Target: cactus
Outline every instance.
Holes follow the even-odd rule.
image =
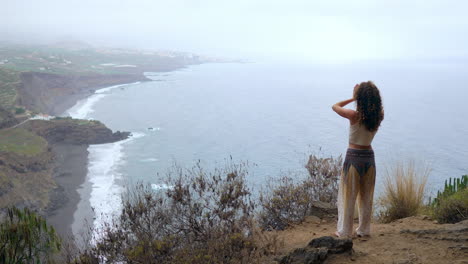
[[[437,196],[433,199],[432,200],[430,196],[429,198],[429,205],[433,206],[438,206],[441,200],[452,195],[457,192],[465,189],[468,185],[468,175],[464,175],[459,178],[453,178],[453,184],[452,182],[452,178],[449,178],[448,182],[445,180],[443,192],[437,191]]]

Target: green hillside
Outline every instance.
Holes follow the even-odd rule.
[[[12,152],[16,154],[27,156],[33,156],[43,152],[47,149],[47,141],[43,138],[33,133],[21,128],[17,128],[13,129],[6,129],[0,130],[0,152]]]

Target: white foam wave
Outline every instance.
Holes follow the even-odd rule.
[[[130,139],[135,139],[140,138],[145,136],[145,133],[139,132],[132,132],[129,138]],[[128,141],[130,141],[129,139]]]
[[[113,89],[120,87],[126,86],[128,85],[132,85],[142,83],[140,82],[135,82],[133,83],[125,84],[121,84],[108,87],[99,89],[94,92],[97,94],[102,93],[106,93],[112,90]]]
[[[122,84],[116,85],[96,90],[94,94],[87,98],[79,101],[71,108],[65,113],[72,117],[79,119],[90,119],[90,114],[94,112],[94,108],[95,104],[107,95],[113,89],[124,86],[137,84],[141,82],[134,82],[136,83]]]
[[[152,189],[155,190],[162,190],[175,188],[173,186],[165,184],[151,184]]]
[[[141,162],[156,162],[160,160],[156,158],[145,158],[147,159],[142,159]]]
[[[123,178],[119,170],[120,167],[124,161],[123,145],[135,139],[143,137],[144,133],[132,133],[132,136],[125,140],[113,143],[96,145],[90,145],[88,149],[89,155],[88,179],[92,186],[90,200],[91,207],[93,207],[95,215],[94,227],[98,229],[102,228],[104,223],[109,221],[112,217],[117,215],[121,209],[121,195],[124,190],[124,188],[117,182]]]
[[[68,115],[74,118],[80,119],[84,119],[88,118],[91,113],[95,111],[94,110],[93,108],[96,103],[104,97],[107,96],[104,94],[95,94],[86,99],[79,101],[75,106],[68,110]]]

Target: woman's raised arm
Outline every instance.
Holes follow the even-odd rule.
[[[355,119],[356,115],[356,111],[355,111],[351,109],[344,108],[346,105],[354,101],[356,99],[352,98],[351,98],[337,103],[332,106],[333,111],[334,111],[341,116],[350,120],[350,121]]]

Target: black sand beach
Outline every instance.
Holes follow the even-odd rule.
[[[65,237],[73,234],[72,227],[76,217],[83,226],[86,221],[91,221],[93,217],[92,211],[89,202],[89,197],[79,197],[80,186],[84,184],[86,180],[87,172],[88,156],[87,145],[67,145],[60,144],[52,146],[56,156],[56,166],[53,177],[59,187],[52,193],[51,198],[52,208],[49,209],[46,217],[49,223],[53,225],[59,234]],[[86,206],[77,211],[79,203]],[[88,192],[81,192],[84,195]]]

